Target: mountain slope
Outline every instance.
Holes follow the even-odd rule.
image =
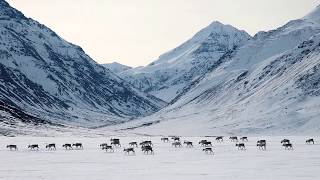
[[[17,107],[33,116],[54,122],[87,126],[115,123],[128,120],[129,118],[141,116],[155,112],[165,105],[162,101],[136,90],[113,73],[95,62],[78,46],[72,44],[64,40],[51,30],[43,25],[29,18],[27,18],[20,12],[9,6],[7,2],[0,0],[0,7],[0,101],[10,106]]]
[[[320,129],[319,117],[320,97],[320,23],[320,9],[318,6],[313,12],[301,19],[292,21],[277,29],[267,32],[260,32],[239,48],[222,56],[217,63],[210,67],[208,72],[186,86],[183,90],[172,102],[169,106],[151,116],[115,127],[117,129],[132,129],[136,133],[159,134],[200,135],[238,134],[262,134],[266,135],[281,134],[316,134]]]
[[[129,82],[137,88],[141,90],[152,94],[159,98],[169,102],[176,97],[185,86],[186,85],[199,76],[207,72],[208,68],[218,60],[221,56],[227,52],[237,48],[247,41],[251,37],[245,32],[237,29],[229,25],[225,25],[218,22],[214,22],[199,32],[189,40],[178,47],[160,56],[158,60],[145,67],[141,67],[135,68],[119,73],[119,76]]]

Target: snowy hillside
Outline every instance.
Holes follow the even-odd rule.
[[[185,87],[169,106],[149,117],[115,127],[117,129],[133,129],[133,132],[152,134],[179,134],[183,135],[254,134],[314,134],[320,131],[319,117],[320,113],[320,32],[320,7],[317,7],[313,12],[301,19],[291,21],[278,29],[266,32],[260,32],[240,47],[225,54],[209,68],[209,72],[190,83]]]
[[[101,65],[113,72],[117,74],[120,73],[121,73],[127,70],[131,69],[133,68],[125,65],[122,65],[122,64],[115,62],[107,64],[103,64]]]
[[[65,41],[54,32],[43,25],[29,18],[27,18],[20,12],[11,7],[5,1],[1,0],[0,3],[0,101],[1,105],[9,107],[15,107],[18,111],[22,111],[31,116],[57,123],[68,124],[74,124],[84,126],[102,125],[125,121],[131,118],[153,113],[166,104],[151,96],[138,91],[122,80],[115,74],[99,65],[88,56],[80,47]],[[0,109],[1,114],[6,114],[8,108]]]
[[[199,32],[189,40],[178,47],[160,56],[159,59],[145,67],[140,67],[131,69],[119,74],[122,78],[129,82],[137,88],[141,90],[152,94],[159,98],[169,102],[177,96],[186,85],[201,75],[207,72],[210,67],[218,61],[221,56],[228,52],[238,48],[247,41],[250,37],[246,32],[237,29],[229,25],[225,25],[219,22],[214,22]]]

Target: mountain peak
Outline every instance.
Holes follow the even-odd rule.
[[[212,31],[216,32],[227,31],[231,29],[234,29],[232,30],[237,29],[231,25],[222,23],[219,21],[213,21],[212,23],[208,25],[205,29],[207,28],[211,30]]]
[[[149,67],[159,64],[164,63],[171,62],[178,62],[177,60],[181,60],[183,56],[189,54],[197,49],[201,44],[212,43],[211,41],[219,41],[213,44],[223,44],[224,47],[227,47],[235,45],[239,45],[252,37],[246,32],[238,29],[230,25],[224,24],[218,21],[213,21],[213,22],[198,32],[190,39],[181,45],[174,49],[160,56],[159,59],[150,64]],[[229,39],[227,40],[221,37],[229,37]],[[178,56],[180,58],[174,58]]]
[[[224,24],[219,21],[214,21],[208,26],[224,26]]]
[[[221,23],[222,22],[217,21],[213,21],[211,24],[201,30],[196,34],[195,35],[192,39],[197,40],[203,41],[205,39],[211,34],[213,33],[222,34],[232,34],[239,31],[245,34],[249,37],[251,36],[246,32],[244,30],[240,30],[230,25]]]
[[[108,69],[117,74],[118,73],[120,73],[127,70],[131,69],[133,68],[119,63],[117,62],[112,62],[114,63],[103,64],[101,65]]]

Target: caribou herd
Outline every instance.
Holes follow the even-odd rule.
[[[128,147],[123,148],[124,154],[129,155],[136,155],[136,148],[140,148],[142,153],[146,155],[154,155],[154,147],[153,142],[149,140],[146,140],[139,143],[137,141],[133,141],[128,143]],[[195,144],[191,141],[184,139],[183,144],[181,140],[183,137],[175,136],[171,136],[169,137],[162,137],[160,140],[164,143],[169,143],[171,140],[171,146],[175,148],[183,148],[181,147],[193,148]],[[120,138],[111,138],[109,143],[105,142],[100,144],[100,149],[105,151],[109,153],[113,153],[117,149],[121,148]],[[230,142],[235,143],[236,148],[239,150],[246,150],[246,145],[245,143],[249,142],[248,137],[242,137],[232,136],[228,138]],[[213,155],[214,154],[212,141],[207,139],[203,139],[198,142],[199,146],[205,154],[209,154]],[[61,147],[66,150],[82,150],[84,147],[82,143],[76,142],[78,143],[64,143]],[[294,150],[293,145],[289,139],[284,139],[280,141],[281,146],[283,146],[285,150]],[[267,140],[263,139],[258,140],[256,145],[258,150],[267,151]],[[51,143],[45,145],[46,150],[54,151],[58,148],[55,143]],[[28,144],[27,148],[34,151],[39,151],[39,144]],[[18,151],[18,146],[14,144],[11,144],[6,146],[10,151]],[[221,136],[215,136],[215,143],[221,143],[225,141],[225,137]],[[314,139],[308,139],[304,142],[307,144],[315,144]]]

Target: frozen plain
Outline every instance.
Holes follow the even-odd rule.
[[[213,137],[182,137],[182,140],[189,140],[194,142],[194,148],[173,148],[170,143],[164,143],[160,141],[160,137],[136,136],[125,136],[120,138],[122,148],[116,148],[114,153],[107,153],[99,149],[99,143],[108,142],[111,137],[96,137],[92,138],[82,137],[0,137],[0,180],[38,180],[42,179],[49,180],[103,180],[107,179],[112,180],[123,180],[127,179],[134,180],[201,180],[211,180],[215,179],[228,180],[232,179],[249,180],[253,179],[264,180],[271,180],[275,179],[284,180],[320,179],[320,138],[315,138],[315,145],[309,145],[305,144],[305,140],[311,137],[249,137],[249,141],[246,145],[247,150],[239,152],[232,141],[231,143],[226,136],[224,142],[220,143],[215,142]],[[152,140],[154,144],[155,155],[145,155],[136,147],[136,155],[125,155],[123,152],[123,147],[128,147],[128,142],[133,141],[139,142],[143,140]],[[206,155],[198,144],[201,139],[211,140],[213,143],[214,155]],[[73,150],[65,151],[61,146],[65,143],[74,143],[81,142],[84,146],[84,150]],[[284,150],[280,143],[283,138],[287,138],[291,140],[294,146],[294,150]],[[267,139],[267,151],[258,150],[255,142],[259,139]],[[48,143],[57,143],[57,151],[46,151],[44,146]],[[27,150],[26,145],[36,143],[40,146],[40,151],[33,151]],[[8,144],[18,144],[19,151],[9,151],[4,147]]]

